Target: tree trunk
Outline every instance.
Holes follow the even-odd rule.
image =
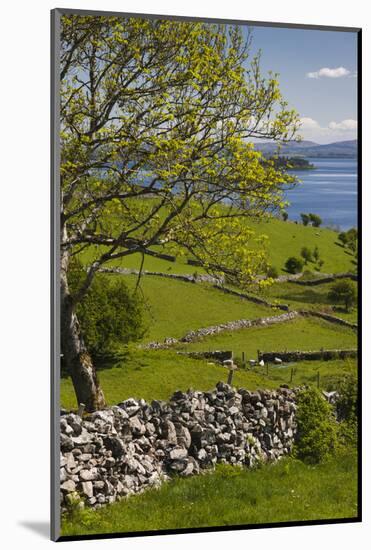
[[[64,363],[71,377],[73,384],[78,404],[82,403],[85,404],[85,409],[90,412],[104,408],[105,404],[104,394],[100,387],[96,371],[89,353],[86,347],[81,334],[79,324],[68,287],[67,274],[68,258],[62,256],[61,275],[61,349],[63,356]]]

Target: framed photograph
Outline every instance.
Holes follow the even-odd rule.
[[[289,24],[58,9],[52,11],[52,412],[52,540],[71,540],[361,521],[360,403],[361,271],[361,173],[360,138],[361,29]]]

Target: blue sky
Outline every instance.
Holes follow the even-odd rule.
[[[299,113],[303,123],[300,132],[303,138],[322,143],[352,139],[356,139],[357,111],[357,34],[353,32],[323,31],[304,29],[291,29],[253,26],[252,52],[262,50],[261,67],[264,74],[268,71],[278,72],[280,85],[284,97]]]

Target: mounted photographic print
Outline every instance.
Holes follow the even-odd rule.
[[[360,411],[359,324],[360,208],[359,103],[360,29],[56,9],[52,15],[52,539],[62,540],[360,521]]]

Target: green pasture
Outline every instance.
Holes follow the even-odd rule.
[[[255,471],[220,464],[215,471],[185,479],[178,478],[163,485],[160,489],[148,491],[94,511],[84,510],[62,518],[62,536],[72,535],[210,527],[211,526],[252,525],[264,523],[297,522],[308,520],[317,520],[353,518],[357,517],[357,461],[355,452],[351,450],[346,453],[333,458],[327,462],[314,466],[307,465],[302,462],[287,458],[275,464],[265,465]]]

